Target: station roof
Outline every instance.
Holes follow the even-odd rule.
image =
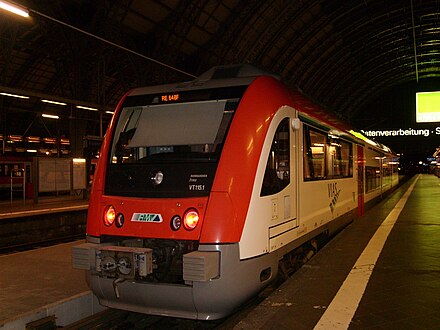
[[[21,18],[0,12],[0,89],[9,92],[29,94],[110,110],[127,90],[134,87],[167,83],[192,79],[215,65],[242,63],[249,63],[278,75],[289,85],[297,89],[319,104],[349,121],[356,120],[367,105],[381,96],[384,92],[402,84],[440,78],[440,2],[436,0],[277,0],[273,1],[205,0],[119,0],[56,0],[50,1],[18,0],[14,2],[30,10],[30,19]],[[23,101],[16,110],[43,111],[34,105],[29,110]],[[376,114],[372,108],[369,117],[374,118]]]

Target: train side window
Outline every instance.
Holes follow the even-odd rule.
[[[343,141],[338,138],[329,138],[328,146],[327,151],[328,149],[328,178],[335,178],[352,177],[353,173],[352,168],[352,146],[350,143]]]
[[[353,177],[353,151],[352,144],[339,138],[340,137],[320,131],[304,124],[304,146],[303,157],[304,179],[306,181],[327,179]]]
[[[365,168],[366,182],[366,191],[367,193],[380,187],[380,167],[376,166],[366,166]]]
[[[290,131],[289,118],[284,118],[277,128],[272,144],[267,163],[260,196],[268,196],[279,192],[285,188],[290,182]]]
[[[309,180],[326,179],[326,169],[325,165],[326,151],[326,135],[310,128],[310,127],[304,124],[304,153],[303,157],[304,171],[304,179]]]
[[[342,166],[342,173],[343,177],[353,177],[353,144],[347,142],[341,141],[341,146]]]

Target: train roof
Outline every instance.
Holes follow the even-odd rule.
[[[236,64],[230,65],[216,66],[205,72],[195,79],[190,81],[162,85],[141,87],[132,90],[128,93],[127,97],[149,94],[171,93],[192,90],[202,90],[219,88],[223,87],[246,86],[250,85],[256,78],[263,76],[269,76],[280,81],[280,77],[249,64]],[[300,92],[294,89],[289,89],[291,96],[292,102],[299,113],[300,118],[304,121],[311,123],[316,126],[326,127],[329,131],[332,128],[336,129],[347,138],[361,144],[367,143],[371,146],[384,152],[393,153],[389,148],[366,137],[360,132],[356,131],[346,123],[330,112],[310,100]]]
[[[268,72],[259,69],[249,64],[245,64],[241,65],[234,65],[216,66],[205,72],[195,79],[190,81],[170,84],[137,88],[129,92],[128,96],[134,96],[146,94],[153,94],[167,92],[171,93],[186,90],[196,90],[218,88],[227,86],[231,87],[236,86],[243,86],[250,85],[258,76],[271,76],[279,80],[279,77]]]

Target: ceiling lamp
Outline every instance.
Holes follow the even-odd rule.
[[[46,118],[55,119],[59,119],[59,116],[55,115],[46,114],[42,114],[42,117]]]
[[[66,103],[62,102],[55,101],[44,99],[42,99],[41,102],[42,102],[50,104],[65,106],[67,105]]]
[[[28,98],[30,97],[21,95],[8,93],[3,92],[0,92],[0,95],[12,97],[24,99],[30,99]]]
[[[0,8],[15,14],[24,17],[29,17],[29,13],[27,9],[24,8],[8,2],[6,1],[0,1]]]
[[[98,111],[98,109],[96,108],[88,107],[86,106],[76,105],[76,108],[81,109],[93,111]]]

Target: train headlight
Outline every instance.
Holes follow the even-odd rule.
[[[199,221],[199,215],[197,210],[195,209],[188,209],[185,213],[183,218],[183,222],[185,229],[190,230],[191,230],[195,229]]]
[[[178,215],[176,215],[172,217],[170,225],[172,230],[175,231],[176,231],[181,228],[182,222],[181,217]]]
[[[151,174],[151,176],[150,180],[153,185],[156,186],[161,184],[164,178],[164,176],[162,172],[161,171],[157,171],[157,172]]]
[[[111,226],[115,220],[116,216],[116,212],[113,206],[112,205],[108,205],[110,206],[107,206],[104,212],[104,224],[107,226]]]
[[[123,214],[121,213],[119,213],[116,215],[115,224],[117,228],[121,228],[124,224],[125,219]]]

